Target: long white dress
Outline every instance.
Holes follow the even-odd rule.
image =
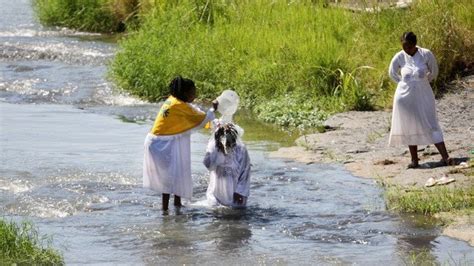
[[[204,164],[210,172],[210,180],[206,194],[207,198],[211,205],[216,205],[220,204],[225,206],[236,207],[242,207],[246,205],[249,194],[250,186],[250,167],[251,169],[250,159],[246,147],[239,140],[232,151],[225,155],[216,148],[214,139],[211,139],[208,145],[206,154],[203,162]],[[233,193],[237,193],[243,196],[243,203],[239,205],[239,204],[233,202]]]
[[[426,49],[417,46],[418,50],[412,57],[403,51],[398,52],[393,58],[390,64],[389,71],[389,77],[398,84],[393,101],[393,105],[391,129],[389,141],[389,146],[410,145],[424,145],[443,142],[443,134],[438,122],[435,105],[435,100],[433,92],[429,82],[436,78],[438,72],[438,68],[436,60],[432,52]]]
[[[193,191],[193,186],[191,174],[191,162],[190,139],[193,132],[203,127],[207,122],[211,121],[215,118],[213,110],[209,110],[206,114],[206,116],[199,126],[179,134],[171,135],[163,135],[157,136],[150,133],[146,136],[144,144],[143,182],[143,187],[148,188],[161,193],[173,194],[188,199],[192,198]]]

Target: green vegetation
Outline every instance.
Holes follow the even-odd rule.
[[[474,62],[474,7],[469,0],[417,1],[408,9],[385,9],[379,12],[354,12],[326,5],[328,1],[306,0],[289,1],[281,0],[137,0],[133,1],[117,0],[35,0],[40,20],[49,25],[60,25],[86,30],[115,31],[124,25],[135,25],[136,31],[130,31],[119,44],[121,48],[111,66],[111,76],[120,87],[142,98],[152,101],[159,101],[168,94],[167,84],[175,75],[180,74],[197,82],[201,99],[209,100],[217,96],[223,89],[232,88],[240,94],[245,108],[253,112],[260,120],[286,127],[309,128],[320,126],[321,120],[331,113],[349,110],[369,110],[390,107],[395,86],[387,77],[387,67],[393,55],[400,50],[399,37],[405,30],[413,30],[419,37],[419,45],[431,49],[436,55],[441,70],[435,88],[438,94],[445,81],[455,78],[466,65]]]
[[[463,210],[474,209],[474,187],[466,188],[446,188],[448,187],[415,189],[411,190],[393,186],[386,189],[386,201],[389,209],[403,212],[427,214],[431,214],[448,211]]]
[[[432,266],[437,265],[436,262],[436,257],[431,254],[430,250],[426,248],[421,248],[423,249],[417,249],[409,251],[406,257],[402,258],[404,259],[404,265],[415,265]]]
[[[285,126],[314,127],[329,113],[350,110],[371,110],[375,108],[390,106],[394,88],[387,76],[387,67],[393,55],[400,50],[399,37],[404,30],[411,29],[420,36],[420,45],[431,48],[437,56],[441,69],[439,84],[456,74],[456,62],[472,62],[473,56],[468,33],[472,33],[468,20],[472,18],[473,8],[467,1],[418,1],[412,8],[405,10],[391,9],[376,13],[355,13],[337,8],[326,7],[313,1],[200,1],[183,0],[176,4],[171,4],[155,9],[145,18],[139,31],[133,33],[120,43],[121,49],[112,65],[112,76],[122,88],[148,100],[157,101],[168,95],[167,85],[173,76],[180,74],[197,81],[201,98],[213,98],[226,88],[233,88],[242,96],[244,106],[252,111],[262,120]],[[472,13],[467,13],[464,9],[471,9]]]
[[[451,256],[449,258],[442,262],[437,257],[435,253],[434,255],[429,248],[425,247],[417,248],[418,247],[412,248],[405,251],[400,254],[400,258],[402,259],[402,265],[409,266],[409,265],[418,266],[426,266],[449,265],[459,265],[457,266],[466,265],[470,265],[468,257],[459,258],[461,259],[456,259]],[[447,250],[448,254],[451,253]]]
[[[13,222],[7,222],[0,219],[0,265],[7,265],[13,264],[28,265],[34,264],[45,265],[51,265],[64,264],[64,262],[61,254],[51,248],[49,242],[45,248],[43,242],[48,239],[38,236],[38,233],[31,223],[24,222],[19,225]]]
[[[34,0],[34,6],[37,12],[39,20],[44,24],[50,26],[56,26],[67,27],[79,30],[97,32],[119,32],[123,31],[128,27],[136,27],[138,23],[138,14],[141,6],[138,0],[48,0]]]

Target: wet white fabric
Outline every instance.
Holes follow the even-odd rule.
[[[443,134],[438,122],[435,105],[435,100],[433,92],[429,82],[435,79],[438,73],[438,68],[436,60],[432,52],[426,49],[417,46],[418,50],[412,57],[403,51],[398,52],[393,58],[390,64],[389,71],[389,76],[398,84],[393,101],[393,105],[391,129],[389,141],[389,146],[410,145],[424,145],[443,142]]]
[[[161,135],[157,136],[150,133],[146,136],[144,146],[143,179],[143,187],[162,193],[173,194],[188,199],[192,198],[193,190],[191,172],[191,163],[190,140],[191,134],[197,130],[205,126],[205,124],[215,118],[213,110],[209,110],[204,121],[198,126],[181,134],[171,135]]]
[[[216,147],[213,137],[209,142],[203,163],[210,172],[210,179],[206,195],[211,205],[216,205],[221,204],[226,206],[239,207],[245,206],[249,195],[250,185],[250,167],[251,169],[250,158],[245,145],[240,142],[226,155],[218,150]],[[237,193],[243,196],[243,204],[240,205],[233,202],[233,193]]]

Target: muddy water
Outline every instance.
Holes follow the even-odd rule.
[[[339,165],[311,165],[268,159],[267,151],[282,144],[261,136],[279,134],[266,127],[240,119],[248,137],[245,141],[248,146],[253,165],[251,192],[248,208],[244,210],[212,209],[203,204],[208,175],[201,162],[209,134],[205,130],[192,136],[192,163],[194,186],[194,199],[179,210],[172,209],[169,215],[163,215],[160,209],[160,196],[141,187],[142,144],[158,107],[117,92],[105,78],[107,62],[113,57],[116,47],[112,44],[100,41],[101,36],[61,29],[43,28],[36,22],[29,1],[0,1],[0,170],[0,212],[5,219],[34,221],[41,232],[53,236],[53,246],[62,251],[68,264],[100,263],[109,264],[224,264],[381,264],[402,264],[410,261],[413,252],[425,252],[426,260],[435,263],[474,262],[473,249],[463,242],[440,236],[435,223],[425,218],[395,215],[386,211],[381,190],[371,181],[352,176]]]

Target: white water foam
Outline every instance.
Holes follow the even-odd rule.
[[[19,193],[18,197],[15,203],[8,206],[7,209],[10,214],[23,215],[45,218],[62,218],[75,215],[81,212],[86,212],[91,211],[94,204],[102,204],[111,201],[108,197],[96,194],[88,194],[83,191],[76,191],[68,190],[72,192],[69,197],[65,195],[65,198],[46,197],[44,196],[37,197],[29,194],[23,194]]]
[[[12,82],[0,82],[0,91],[11,92],[16,94],[15,98],[26,100],[30,102],[51,102],[55,103],[59,102],[63,102],[66,100],[64,98],[70,97],[79,88],[71,84],[66,84],[66,87],[62,88],[50,89],[42,89],[35,87],[42,83],[47,82],[47,79],[42,79],[36,78],[34,79],[15,80]],[[3,98],[9,98],[8,96]]]
[[[51,30],[39,30],[30,28],[35,25],[28,24],[30,25],[23,25],[24,27],[17,28],[0,31],[0,37],[64,37],[94,37],[103,36],[99,33],[94,33],[77,31],[66,28],[58,28]]]
[[[23,43],[5,42],[0,44],[0,58],[4,58],[12,60],[50,60],[54,61],[56,60],[70,63],[85,64],[97,64],[101,65],[105,63],[107,59],[113,58],[114,53],[113,49],[106,47],[102,49],[98,47],[96,48],[86,47],[72,43],[53,43],[49,42],[31,43]]]
[[[147,103],[135,97],[124,91],[120,91],[112,86],[112,84],[106,82],[101,84],[100,84],[94,94],[93,99],[98,100],[102,103],[106,105],[119,106],[130,106],[147,104]]]
[[[14,181],[0,179],[0,190],[5,190],[11,192],[15,194],[22,193],[27,191],[30,190],[30,186],[28,183],[21,181],[16,180]]]

